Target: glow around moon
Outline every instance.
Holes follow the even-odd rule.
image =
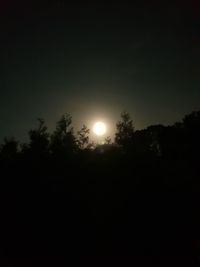
[[[106,126],[105,123],[101,122],[96,122],[93,127],[93,131],[96,135],[101,136],[105,134],[107,129],[106,130]]]

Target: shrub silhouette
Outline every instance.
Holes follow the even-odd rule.
[[[111,145],[111,140],[110,136],[107,136],[104,141],[104,143],[109,145],[110,143]]]

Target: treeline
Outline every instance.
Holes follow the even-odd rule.
[[[103,145],[98,148],[99,145],[95,145],[89,138],[90,134],[90,129],[85,125],[75,134],[72,123],[72,117],[68,114],[64,114],[56,124],[56,128],[52,134],[48,133],[48,128],[43,119],[38,119],[38,127],[29,131],[29,143],[21,143],[14,138],[4,138],[4,142],[0,146],[0,160],[12,160],[21,155],[42,160],[43,159],[49,157],[61,158],[66,159],[81,153],[84,151],[96,153],[99,151],[106,153],[112,151],[126,155],[137,157],[146,157],[148,156],[172,159],[197,159],[200,148],[200,111],[195,111],[190,114],[185,116],[181,122],[178,122],[171,126],[155,125],[150,126],[142,130],[135,130],[134,125],[129,113],[125,112],[121,113],[120,119],[116,125],[116,130],[114,142],[111,142],[111,137],[106,137]]]
[[[199,158],[200,144],[200,110],[185,116],[182,121],[170,126],[154,125],[142,130],[135,130],[133,121],[128,113],[123,112],[120,119],[116,125],[116,133],[113,143],[108,137],[103,145],[95,145],[89,141],[89,130],[85,125],[76,134],[73,129],[71,116],[65,113],[57,123],[55,131],[50,134],[44,121],[39,119],[37,128],[29,131],[29,142],[23,144],[13,139],[5,139],[0,151],[0,188],[3,198],[1,207],[2,227],[2,251],[4,250],[5,259],[9,258],[15,267],[17,259],[21,266],[27,266],[27,262],[33,262],[32,266],[51,266],[69,264],[69,259],[81,266],[87,261],[87,266],[125,266],[146,266],[199,266],[199,243],[195,244],[199,231],[200,220],[199,209],[199,194],[193,194],[200,191],[200,162]],[[25,264],[21,264],[25,257]],[[198,265],[192,265],[196,261]],[[1,266],[12,266],[3,264]]]

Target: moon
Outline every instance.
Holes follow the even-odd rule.
[[[93,127],[93,131],[96,135],[101,136],[105,134],[107,129],[106,128],[106,124],[102,122],[98,121],[100,122],[96,122]]]

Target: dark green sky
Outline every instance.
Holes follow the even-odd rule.
[[[70,4],[63,1],[49,1],[44,4],[28,1],[14,1],[10,0],[0,4],[0,56],[1,60],[0,85],[0,137],[13,135],[19,138],[24,138],[28,129],[34,126],[36,117],[43,117],[52,129],[61,114],[68,112],[72,114],[75,127],[79,127],[84,123],[91,127],[92,122],[98,119],[107,121],[111,133],[121,111],[126,110],[131,113],[136,128],[140,128],[157,123],[169,124],[181,119],[184,114],[200,108],[200,15],[199,1],[175,1],[171,3],[163,1],[134,1],[131,6],[124,1],[107,4],[102,1],[85,2],[81,4],[77,1]]]

